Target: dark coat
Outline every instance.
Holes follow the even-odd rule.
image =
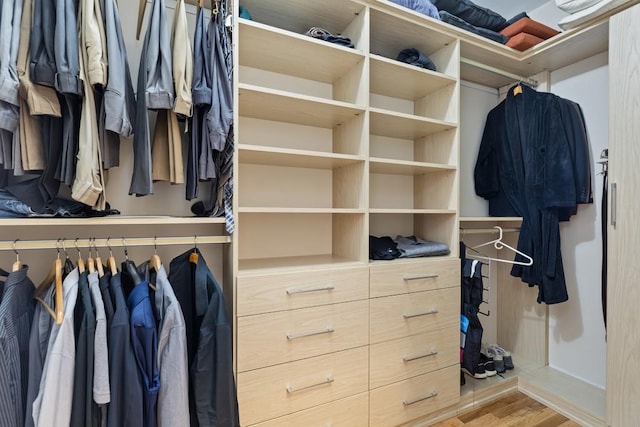
[[[532,256],[535,263],[529,267],[515,265],[511,274],[530,284],[539,286],[538,302],[550,304],[563,302],[568,299],[560,249],[559,221],[575,213],[577,204],[590,199],[590,173],[580,172],[589,169],[587,140],[580,141],[574,136],[582,135],[586,138],[582,116],[574,104],[550,93],[541,93],[523,85],[523,94],[515,96],[510,89],[507,98],[489,113],[486,124],[474,173],[476,193],[489,200],[489,211],[491,216],[523,216],[523,222],[518,243],[519,250]],[[581,162],[587,161],[586,169]]]
[[[169,279],[184,315],[187,337],[188,359],[190,372],[189,399],[191,427],[240,426],[235,382],[233,373],[231,320],[226,308],[222,289],[209,269],[201,253],[194,248],[171,260]],[[193,252],[197,253],[197,262],[191,262]]]

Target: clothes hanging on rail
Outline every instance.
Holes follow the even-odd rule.
[[[176,297],[180,304],[185,319],[190,376],[189,395],[190,425],[194,427],[201,426],[240,426],[235,382],[233,374],[232,341],[231,321],[225,305],[222,289],[209,269],[199,250],[194,248],[174,258],[170,264],[169,282],[172,283]]]
[[[522,216],[523,220],[517,249],[532,256],[534,263],[531,267],[514,265],[510,274],[539,289],[538,301],[550,304],[563,302],[568,299],[560,248],[559,222],[568,220],[575,211],[577,204],[592,203],[589,152],[584,121],[577,105],[550,93],[538,92],[522,84],[522,94],[517,95],[510,89],[505,100],[492,110],[488,115],[474,172],[476,193],[489,201],[489,214],[493,216]],[[516,260],[525,261],[517,256]]]
[[[24,266],[20,269],[10,273],[0,270],[0,276],[6,278],[0,291],[0,426],[24,426],[24,415],[27,404],[28,376],[29,333],[35,309],[32,293],[34,286],[27,276],[28,266]]]

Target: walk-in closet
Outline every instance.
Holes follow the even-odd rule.
[[[16,391],[17,400],[0,390],[0,426],[124,425],[195,426],[430,426],[518,390],[583,426],[634,427],[640,418],[635,387],[639,362],[634,264],[636,193],[638,74],[640,6],[637,0],[568,1],[330,0],[55,0],[53,9],[43,0],[0,0],[0,357],[0,389]],[[462,11],[467,6],[502,20],[497,30],[469,25]],[[532,277],[543,269],[549,282],[567,292],[553,295]],[[111,331],[118,300],[128,335]],[[506,104],[516,125],[492,121]],[[35,298],[17,296],[15,284],[33,287]],[[28,325],[15,320],[20,309],[31,318]],[[528,183],[509,187],[515,175]],[[58,351],[63,334],[69,354]],[[22,307],[2,302],[5,293]],[[103,372],[114,377],[110,391]],[[5,335],[16,347],[2,345]]]

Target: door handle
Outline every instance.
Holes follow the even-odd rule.
[[[610,223],[615,229],[617,222],[617,183],[613,182],[615,183],[611,183],[610,188]]]

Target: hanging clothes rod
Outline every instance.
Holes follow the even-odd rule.
[[[201,244],[226,244],[232,241],[230,236],[182,236],[178,237],[154,237],[136,238],[118,237],[90,239],[86,238],[77,240],[73,239],[45,240],[30,240],[0,241],[0,251],[12,251],[46,249],[75,250],[76,245],[83,248],[96,247],[104,248],[152,246],[190,245],[197,246]]]
[[[461,63],[499,75],[513,79],[515,81],[519,81],[528,85],[534,88],[538,87],[539,83],[537,80],[526,77],[504,70],[500,69],[496,67],[490,66],[477,61],[462,57],[460,59]]]
[[[494,228],[470,228],[466,229],[461,227],[459,230],[461,235],[485,234],[497,234],[501,232],[498,229]],[[502,228],[502,233],[520,232],[520,228]]]

